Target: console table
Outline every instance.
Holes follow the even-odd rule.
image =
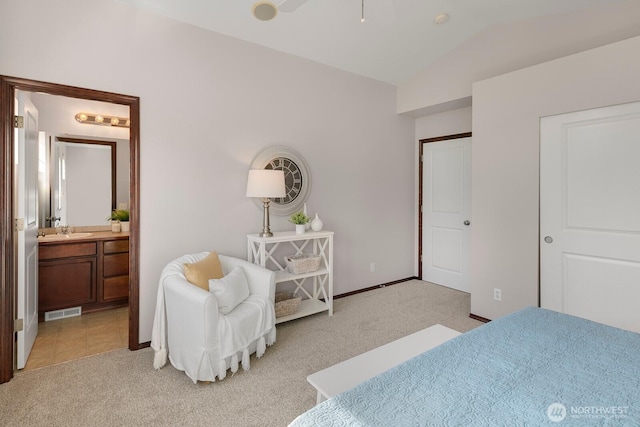
[[[276,284],[284,282],[292,282],[296,285],[295,293],[300,293],[304,298],[301,302],[299,311],[294,314],[277,318],[275,323],[280,323],[321,312],[328,311],[329,316],[333,316],[333,231],[308,231],[302,234],[296,234],[294,230],[289,232],[274,232],[272,237],[261,237],[257,234],[247,234],[248,254],[248,261],[276,271]],[[292,274],[287,271],[284,256],[296,255],[296,254],[309,253],[321,256],[320,268],[316,271],[300,274]],[[303,286],[307,281],[312,283],[309,290]],[[277,251],[282,243],[281,251]],[[284,253],[283,257],[275,258]]]

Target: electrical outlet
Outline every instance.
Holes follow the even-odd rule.
[[[494,300],[499,301],[501,301],[501,289],[497,288],[494,288]]]
[[[375,262],[371,262],[370,265],[370,272],[373,273],[374,273],[376,269]]]

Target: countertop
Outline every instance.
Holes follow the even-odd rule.
[[[129,238],[129,232],[94,231],[96,232],[91,231],[92,235],[90,236],[78,238],[62,238],[58,240],[49,240],[43,241],[40,237],[38,240],[39,245],[48,245],[67,244],[79,242],[110,240],[121,240]]]

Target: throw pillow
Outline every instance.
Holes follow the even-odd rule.
[[[217,252],[213,251],[210,254],[201,260],[195,263],[185,263],[183,267],[186,279],[191,283],[205,290],[209,291],[209,279],[217,279],[223,277],[222,269]]]
[[[209,280],[209,289],[215,296],[218,303],[218,307],[220,312],[225,315],[231,312],[236,306],[249,297],[250,292],[245,273],[241,267],[235,267],[230,273],[222,278]]]

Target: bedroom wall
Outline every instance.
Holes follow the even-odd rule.
[[[141,166],[140,341],[150,341],[159,275],[164,265],[182,254],[214,249],[233,256],[246,257],[246,234],[260,231],[261,211],[252,200],[245,198],[246,175],[253,157],[267,145],[286,144],[300,152],[310,165],[313,183],[308,204],[310,213],[319,212],[326,229],[335,231],[335,294],[343,293],[413,275],[414,197],[414,119],[397,115],[395,87],[137,10],[117,1],[91,2],[76,0],[25,0],[4,4],[0,20],[0,73],[14,76],[132,95],[141,98]],[[293,229],[283,217],[272,218],[272,230]],[[370,262],[376,262],[376,273],[369,273]]]
[[[640,36],[475,83],[473,87],[473,106],[472,207],[473,211],[472,244],[472,286],[471,313],[493,319],[530,305],[538,306],[539,200],[539,121],[540,117],[640,100]],[[493,288],[502,288],[502,302],[493,301]]]
[[[605,6],[594,7],[577,12],[541,17],[498,25],[488,28],[436,60],[429,66],[398,86],[397,112],[408,113],[415,117],[422,116],[447,109],[453,109],[469,105],[473,82],[489,78],[590,49],[640,35],[640,26],[637,18],[640,14],[640,2],[636,0],[625,0]]]

